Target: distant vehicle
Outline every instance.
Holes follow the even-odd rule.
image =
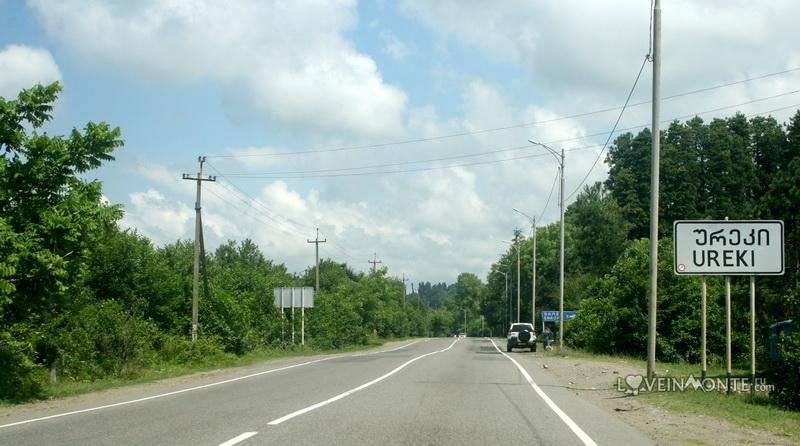
[[[466,336],[466,334],[462,332],[463,333],[459,333],[458,336],[460,338],[465,338]]]
[[[510,328],[507,337],[507,351],[510,352],[515,348],[530,348],[530,352],[535,352],[537,348],[536,345],[536,337],[534,327],[531,323],[514,323]]]

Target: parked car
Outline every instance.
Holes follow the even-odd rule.
[[[507,337],[507,351],[510,352],[515,348],[530,348],[531,353],[536,351],[536,337],[534,327],[531,323],[516,323],[511,325]]]

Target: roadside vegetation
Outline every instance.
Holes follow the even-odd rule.
[[[58,396],[129,382],[134,382],[279,356],[345,349],[378,344],[386,339],[426,335],[449,335],[461,321],[443,309],[431,309],[430,304],[441,305],[439,288],[455,294],[456,286],[421,284],[422,293],[403,299],[403,283],[382,269],[373,274],[356,273],[350,266],[327,259],[320,261],[320,290],[313,309],[306,312],[306,348],[299,348],[299,316],[296,321],[297,343],[291,343],[291,320],[273,306],[273,287],[314,286],[314,267],[295,275],[249,240],[229,241],[202,257],[207,284],[201,287],[199,340],[190,341],[193,258],[193,242],[184,239],[159,247],[137,232],[119,228],[123,207],[104,202],[100,182],[88,180],[92,170],[113,160],[113,152],[123,146],[121,130],[104,123],[89,123],[65,136],[52,136],[42,132],[60,91],[59,83],[23,90],[16,99],[0,99],[0,328],[0,401],[15,402]],[[473,274],[463,283],[482,284]]]
[[[771,395],[771,402],[785,408],[800,410],[800,330],[781,340],[782,360],[776,363],[769,357],[769,325],[786,320],[800,321],[800,111],[784,124],[770,117],[738,115],[704,122],[699,116],[684,122],[673,122],[661,134],[661,180],[659,228],[657,355],[658,361],[697,364],[700,360],[700,278],[674,275],[672,225],[678,219],[776,219],[784,221],[786,274],[757,277],[756,336],[758,373],[778,388]],[[594,353],[645,358],[647,350],[649,257],[648,251],[651,132],[646,128],[636,134],[628,133],[617,136],[604,158],[609,174],[605,181],[585,186],[566,210],[565,242],[565,310],[577,310],[576,318],[565,323],[565,342],[570,346]],[[480,309],[495,330],[507,327],[511,317],[516,318],[517,249],[510,247],[492,266],[488,276],[487,297]],[[537,228],[536,328],[541,327],[539,312],[559,309],[559,221]],[[749,370],[749,294],[747,277],[732,277],[732,317],[734,366]],[[711,366],[720,365],[725,353],[724,285],[722,277],[708,276],[708,353]],[[522,321],[531,321],[532,267],[532,234],[519,230],[513,235],[521,254]],[[504,296],[505,278],[502,273],[508,273],[510,300]],[[543,215],[557,215],[557,206],[552,206]]]
[[[204,277],[200,301],[200,341],[190,342],[193,242],[184,239],[159,247],[137,232],[120,229],[123,207],[104,202],[101,183],[89,180],[92,170],[113,160],[113,152],[123,147],[122,131],[105,123],[90,123],[64,137],[42,133],[61,88],[56,83],[24,90],[16,99],[0,99],[0,401],[11,402],[60,395],[61,389],[91,387],[92,383],[138,380],[246,361],[250,358],[296,352],[291,342],[290,322],[273,306],[272,289],[278,287],[314,285],[314,266],[294,275],[280,262],[279,253],[263,252],[250,240],[229,241],[202,256]],[[768,403],[784,408],[800,410],[800,333],[781,341],[783,360],[774,363],[768,356],[768,326],[776,321],[800,317],[800,111],[786,124],[769,117],[746,117],[740,114],[706,123],[699,118],[673,123],[662,133],[662,148],[658,332],[657,357],[663,362],[696,364],[700,357],[700,280],[672,274],[672,222],[677,219],[779,219],[785,221],[785,275],[757,279],[757,351],[759,372],[777,386]],[[590,352],[643,358],[646,351],[650,132],[618,135],[606,156],[608,180],[585,186],[566,210],[566,310],[577,310],[577,317],[565,325],[567,345]],[[521,321],[531,321],[532,267],[532,235],[518,229],[513,235],[519,251],[521,277],[516,278],[517,249],[511,246],[491,267],[485,283],[473,273],[461,273],[454,284],[418,283],[415,292],[403,298],[403,282],[383,268],[370,275],[329,259],[320,261],[320,290],[313,309],[307,312],[307,351],[341,349],[410,336],[447,336],[466,330],[469,335],[504,335],[517,309],[516,295],[521,295]],[[537,227],[537,311],[558,309],[559,227],[557,222]],[[736,367],[747,368],[749,359],[749,304],[746,278],[733,278],[733,348]],[[721,278],[709,277],[708,344],[710,367],[719,366],[724,349],[724,308]],[[761,401],[743,402],[753,408],[764,407]],[[542,215],[554,215],[555,206]]]

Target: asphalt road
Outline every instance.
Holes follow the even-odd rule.
[[[146,386],[130,399],[117,401],[78,400],[68,407],[43,408],[0,419],[0,445],[114,444],[254,445],[260,444],[423,445],[547,444],[570,445],[593,444],[653,444],[644,434],[626,425],[560,386],[542,369],[536,353],[516,352],[507,355],[497,349],[490,339],[474,338],[455,339],[436,338],[404,343],[386,351],[274,361],[261,365],[259,370],[233,371],[226,375],[174,382],[174,388]],[[494,340],[501,349],[505,340]]]

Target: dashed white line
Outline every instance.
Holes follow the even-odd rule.
[[[533,380],[527,371],[514,359],[499,348],[492,339],[489,339],[496,349],[500,353],[511,361],[516,366],[533,389],[545,402],[579,438],[586,446],[598,446],[565,412],[564,412],[549,398]]]
[[[258,433],[256,432],[246,432],[236,437],[232,439],[220,444],[219,446],[232,446],[249,438],[254,436]]]
[[[349,355],[338,355],[326,357],[292,365],[264,371],[216,382],[175,391],[111,404],[67,412],[41,417],[0,425],[0,429],[63,417],[91,412],[138,403],[183,393],[204,389],[268,374],[338,358],[351,357],[356,355],[354,353]],[[384,353],[398,350],[414,344],[420,341],[415,341],[389,350],[374,352],[370,354]]]
[[[451,349],[458,340],[457,338],[447,347],[443,349],[431,352],[415,357],[383,375],[366,383],[340,394],[323,401],[301,409],[269,422],[268,425],[277,425],[296,417],[304,414],[337,401],[375,384],[391,376],[417,360],[421,359],[428,356],[444,352]]]

